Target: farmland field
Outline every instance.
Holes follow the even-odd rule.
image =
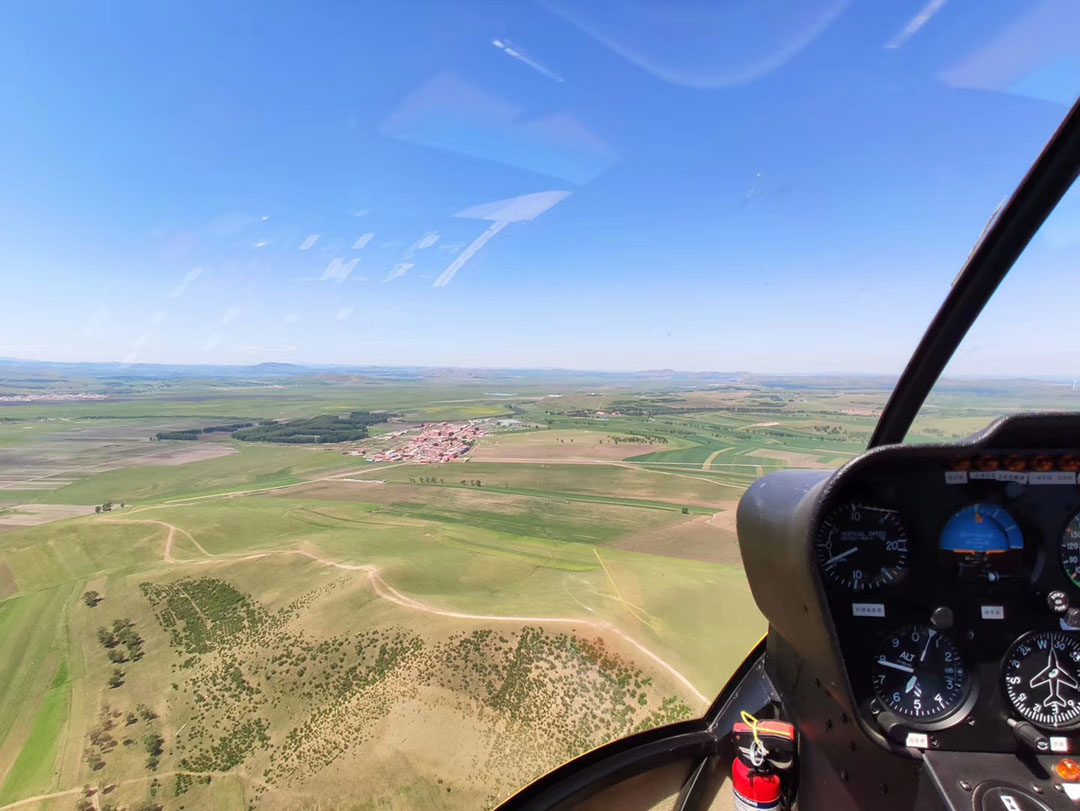
[[[0,411],[0,808],[285,808],[488,808],[533,777],[609,739],[701,713],[764,628],[742,575],[734,517],[739,495],[761,474],[789,467],[836,467],[863,447],[885,392],[872,386],[803,387],[790,382],[699,389],[552,379],[493,384],[439,381],[312,382],[302,378],[231,387],[187,380],[113,399],[10,404]],[[357,412],[380,414],[369,437],[349,442],[284,444],[238,441],[213,426]],[[992,409],[976,412],[946,392],[937,411],[917,425],[917,442],[952,436],[986,423]],[[468,451],[441,463],[402,451],[447,422],[476,432]],[[156,440],[158,431],[193,436],[188,440]]]

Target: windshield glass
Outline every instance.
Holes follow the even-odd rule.
[[[487,808],[550,768],[617,737],[700,714],[765,628],[745,585],[735,533],[736,500],[758,475],[787,467],[836,467],[864,448],[876,414],[987,218],[1021,178],[1080,88],[1077,5],[1071,1],[857,4],[843,0],[370,3],[19,4],[5,9],[0,35],[0,259],[5,294],[0,329],[0,807]],[[1072,374],[1049,358],[1040,374]],[[965,390],[954,408],[982,407]],[[981,359],[964,374],[997,369]]]
[[[969,435],[1007,414],[1031,410],[1080,411],[1080,373],[1076,359],[1077,342],[1066,332],[1051,341],[1047,339],[1053,330],[1055,302],[1072,301],[1080,297],[1080,280],[1075,272],[1080,240],[1080,192],[1074,184],[1041,227],[969,331],[921,409],[908,436],[908,442],[932,442]]]

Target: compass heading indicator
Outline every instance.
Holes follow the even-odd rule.
[[[1021,718],[1045,729],[1058,729],[1074,725],[1080,718],[1080,640],[1073,633],[1062,631],[1042,631],[1023,636],[1012,645],[1005,656],[1002,671],[1005,692],[1013,709]]]

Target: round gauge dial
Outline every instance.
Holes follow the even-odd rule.
[[[962,703],[968,691],[968,675],[956,645],[946,633],[924,626],[918,625],[903,627],[886,636],[879,647],[872,671],[873,686],[877,697],[895,713],[903,718],[925,722],[935,721],[955,711]]]
[[[1059,553],[1061,564],[1066,574],[1075,586],[1080,587],[1080,512],[1077,512],[1070,520],[1063,531],[1059,543]]]
[[[907,535],[897,511],[854,502],[839,506],[826,515],[819,529],[816,544],[816,555],[820,569],[829,580],[853,591],[865,591],[899,580],[906,570],[908,551]]]
[[[1023,636],[1012,645],[1005,656],[1002,671],[1005,691],[1014,711],[1023,719],[1041,727],[1055,729],[1073,725],[1080,717],[1080,639],[1066,631],[1042,631]]]

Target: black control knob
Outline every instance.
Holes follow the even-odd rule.
[[[1017,721],[1011,718],[1008,722],[1017,740],[1023,747],[1040,754],[1050,752],[1050,739],[1033,725],[1025,721]]]
[[[1060,614],[1066,613],[1069,609],[1069,598],[1065,591],[1058,590],[1053,590],[1047,596],[1047,600],[1048,606],[1052,612]]]
[[[930,619],[930,624],[933,628],[944,630],[952,627],[954,620],[954,616],[952,610],[946,606],[939,606],[933,610]]]
[[[1080,609],[1076,608],[1070,608],[1067,612],[1064,619],[1066,625],[1072,628],[1080,628]]]

